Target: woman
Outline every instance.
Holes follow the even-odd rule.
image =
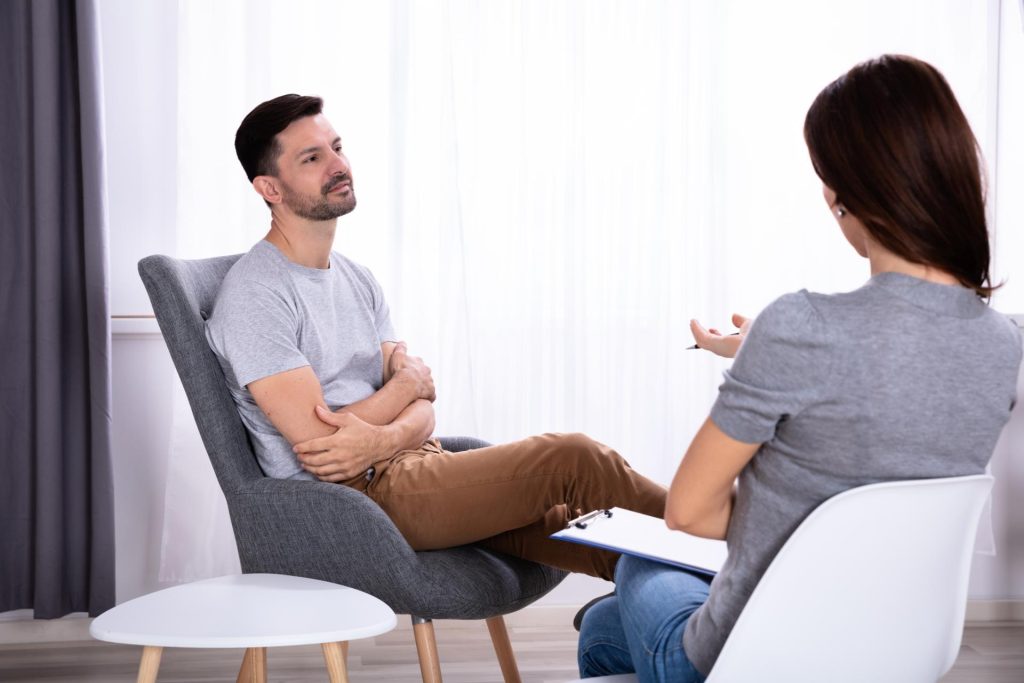
[[[698,345],[734,359],[709,417],[692,442],[672,482],[665,517],[669,527],[702,536],[728,539],[731,554],[712,584],[674,567],[624,556],[616,569],[616,594],[592,606],[583,617],[579,650],[582,677],[636,671],[641,681],[702,681],[708,674],[755,585],[785,540],[817,505],[845,489],[881,481],[982,473],[1012,408],[1021,353],[1020,333],[1009,320],[990,309],[989,251],[978,145],[944,77],[930,65],[909,57],[888,55],[856,66],[819,93],[806,116],[804,132],[813,165],[823,183],[825,201],[850,245],[870,263],[871,278],[860,289],[832,296],[801,291],[783,296],[768,306],[752,324],[735,317],[742,334],[731,338],[690,323]]]

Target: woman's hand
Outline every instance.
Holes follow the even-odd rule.
[[[734,313],[731,319],[733,325],[739,328],[739,332],[732,334],[723,334],[715,328],[706,329],[695,319],[690,321],[690,329],[699,348],[708,350],[717,355],[728,358],[734,358],[750,326],[752,319]]]

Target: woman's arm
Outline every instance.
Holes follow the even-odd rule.
[[[732,508],[735,479],[761,446],[738,441],[725,434],[709,417],[695,436],[679,466],[669,490],[664,519],[669,528],[708,538],[725,539]]]

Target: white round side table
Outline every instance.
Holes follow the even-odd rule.
[[[345,660],[348,640],[371,637],[392,630],[396,624],[395,613],[379,599],[354,589],[323,581],[275,574],[244,574],[225,576],[176,586],[134,599],[112,608],[95,619],[89,630],[93,637],[103,641],[144,646],[138,677],[139,683],[156,681],[163,647],[228,648],[247,648],[238,680],[264,683],[266,679],[266,647],[321,643],[331,683],[344,683],[348,681]]]

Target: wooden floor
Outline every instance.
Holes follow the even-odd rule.
[[[100,681],[112,683],[135,681],[141,648],[89,641],[19,645],[0,645],[0,681],[11,683],[43,681],[77,682]],[[506,619],[524,683],[561,683],[576,677],[575,652],[577,634],[571,629],[571,613],[561,609],[529,609]],[[1014,623],[968,626],[959,660],[942,683],[1021,683],[1024,679],[1024,623]],[[435,622],[445,683],[482,683],[502,681],[484,622]],[[398,683],[421,681],[410,626],[402,617],[397,630],[375,638],[351,642],[349,669],[352,683],[367,681]],[[243,652],[239,650],[166,649],[158,678],[161,683],[191,683],[235,680]],[[298,683],[326,681],[326,671],[318,645],[268,649],[269,681]]]

